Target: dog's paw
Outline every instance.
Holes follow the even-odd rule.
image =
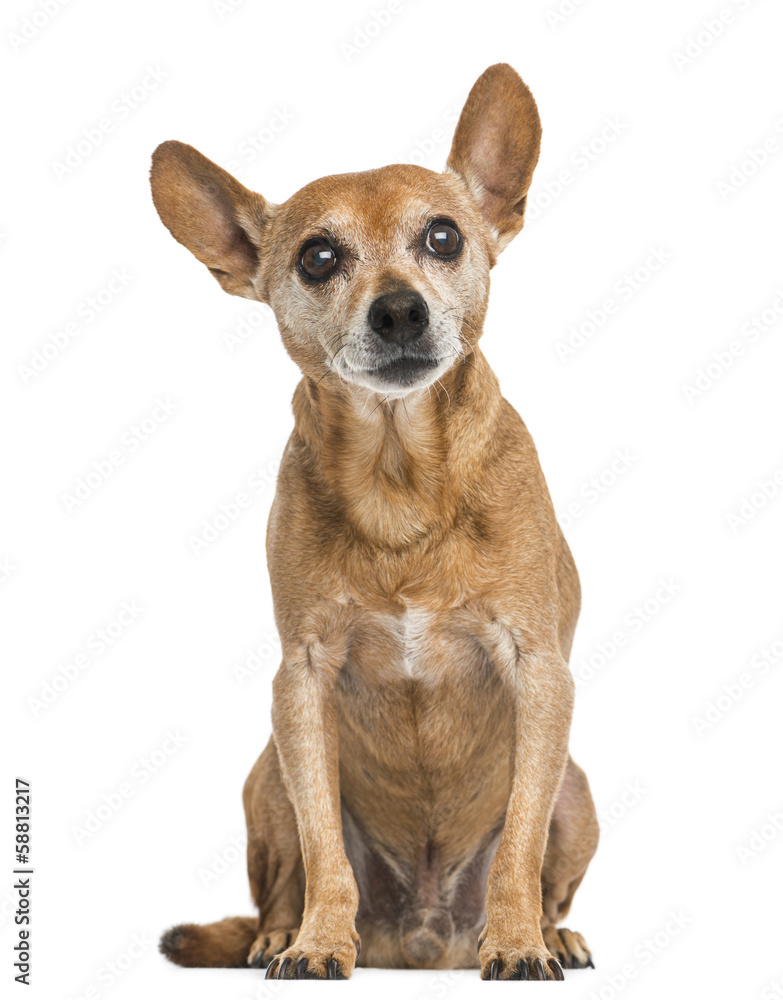
[[[247,962],[251,968],[265,968],[276,955],[288,948],[298,935],[299,927],[264,930],[256,937],[248,955]]]
[[[527,946],[515,943],[502,944],[489,938],[481,937],[479,941],[479,960],[482,980],[563,980],[564,976],[561,964],[542,946]]]
[[[344,944],[327,943],[314,939],[307,938],[297,939],[294,944],[275,956],[267,968],[266,979],[346,979],[350,978],[360,950],[360,939],[354,931],[350,939]]]
[[[544,941],[547,947],[559,960],[562,966],[573,969],[584,968],[594,968],[591,952],[582,936],[565,928],[557,928],[550,926],[543,930]]]

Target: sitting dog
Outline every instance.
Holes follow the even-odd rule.
[[[273,681],[272,736],[245,783],[249,882],[259,916],[175,927],[162,937],[161,950],[184,966],[267,966],[267,978],[345,978],[358,965],[397,968],[479,968],[483,979],[563,979],[562,967],[593,966],[583,937],[559,927],[597,845],[598,828],[588,783],[567,750],[575,687],[567,665],[581,599],[577,571],[556,519],[531,436],[503,395],[478,345],[488,301],[490,269],[523,225],[526,198],[539,153],[541,128],[535,100],[511,66],[490,66],[474,85],[460,117],[444,174],[405,164],[315,180],[279,206],[265,201],[187,144],[166,141],[154,152],[151,175],[154,205],[172,235],[206,265],[225,291],[271,305],[286,349],[303,372],[292,401],[296,424],[282,459],[268,531],[267,554],[283,660]]]

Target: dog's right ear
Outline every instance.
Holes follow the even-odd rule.
[[[262,294],[259,278],[260,253],[264,231],[271,219],[273,207],[191,146],[177,141],[167,141],[158,146],[153,155],[150,179],[154,204],[161,219],[172,235],[203,263],[228,293],[257,300]]]

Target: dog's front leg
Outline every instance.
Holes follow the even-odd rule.
[[[489,873],[486,897],[486,923],[479,940],[479,957],[482,979],[563,979],[561,968],[545,947],[541,931],[541,873],[551,813],[567,761],[574,683],[556,641],[531,647],[528,639],[495,623],[495,629],[505,633],[497,648],[501,670],[513,701],[515,716],[515,744],[513,748],[513,777],[503,833]]]
[[[294,643],[283,641],[284,660],[274,680],[272,719],[284,780],[296,814],[306,879],[304,910],[299,934],[292,946],[279,954],[267,969],[267,978],[346,978],[351,975],[360,946],[354,923],[358,904],[358,889],[344,849],[341,819],[338,762],[338,737],[335,698],[336,677],[344,661],[345,636],[332,634],[330,638]]]

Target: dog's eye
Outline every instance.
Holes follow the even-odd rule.
[[[335,267],[337,260],[337,256],[333,248],[324,240],[315,240],[305,245],[300,255],[299,268],[307,280],[316,281],[327,277]]]
[[[462,238],[454,223],[438,221],[431,225],[426,235],[426,246],[434,253],[442,257],[455,257],[460,250],[462,245]]]

